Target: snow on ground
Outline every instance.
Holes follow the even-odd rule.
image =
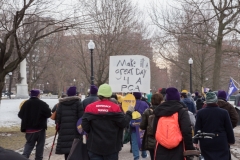
[[[7,127],[16,126],[20,126],[21,120],[18,116],[19,108],[20,103],[25,99],[4,99],[1,101],[0,108],[0,127]],[[57,102],[58,104],[58,99],[40,99],[46,102],[49,106],[51,109]],[[54,123],[54,121],[50,119],[48,119],[48,125],[53,125]]]

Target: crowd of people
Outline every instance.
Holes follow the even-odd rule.
[[[175,160],[184,160],[184,150],[190,150],[201,149],[201,153],[205,160],[214,160],[218,159],[225,160],[231,160],[230,145],[235,143],[233,128],[237,126],[239,118],[238,114],[235,109],[227,100],[227,95],[225,91],[211,92],[202,95],[197,92],[193,95],[186,90],[178,91],[175,87],[161,88],[155,93],[150,92],[149,94],[145,95],[139,92],[132,93],[136,100],[135,106],[129,105],[127,111],[122,110],[121,104],[124,98],[120,95],[112,93],[111,86],[107,84],[102,84],[99,88],[93,85],[90,88],[88,97],[83,100],[77,94],[77,89],[74,85],[67,90],[67,95],[63,95],[51,111],[49,106],[44,101],[40,100],[40,92],[32,89],[30,98],[22,104],[18,115],[21,120],[21,131],[25,133],[26,141],[24,148],[22,159],[28,159],[35,145],[36,147],[35,160],[42,160],[43,156],[47,124],[47,119],[56,111],[55,123],[58,134],[56,149],[55,153],[64,155],[65,160],[68,160],[74,139],[78,137],[82,138],[77,129],[76,124],[81,117],[82,121],[82,127],[87,136],[86,146],[88,159],[93,160],[118,160],[118,155],[123,146],[123,138],[126,134],[125,129],[127,128],[130,132],[130,139],[131,151],[134,160],[145,159],[149,156],[151,160],[160,160],[164,159]],[[210,139],[192,139],[193,135],[199,131],[216,135]],[[140,132],[144,134],[139,136]]]

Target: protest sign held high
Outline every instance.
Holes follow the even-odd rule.
[[[112,88],[113,93],[114,92],[140,92],[149,93],[150,89],[150,67],[149,58],[145,57],[146,56],[134,55],[123,55],[121,56],[110,56],[109,75],[109,83]]]

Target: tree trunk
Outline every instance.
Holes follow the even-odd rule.
[[[5,75],[4,77],[1,73],[0,76],[0,89],[1,93],[0,100],[0,105],[1,103],[2,95],[2,91],[4,87],[5,83]]]
[[[222,54],[222,48],[223,32],[224,27],[223,25],[220,21],[219,24],[220,22],[219,26],[217,39],[215,49],[216,53],[215,54],[214,64],[213,77],[213,83],[212,87],[213,86],[212,90],[214,91],[220,89],[220,72],[221,68]]]

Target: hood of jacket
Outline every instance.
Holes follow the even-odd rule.
[[[59,102],[65,105],[71,105],[77,102],[78,100],[80,103],[80,97],[76,96],[71,96],[69,97],[60,98],[59,101]]]
[[[192,102],[190,98],[185,98],[181,100],[183,101],[182,102],[186,104],[186,105],[191,104],[192,104]]]
[[[168,101],[164,102],[157,107],[155,108],[154,113],[156,116],[160,117],[165,116],[169,116],[177,112],[181,109],[184,108],[183,104],[179,101]]]

